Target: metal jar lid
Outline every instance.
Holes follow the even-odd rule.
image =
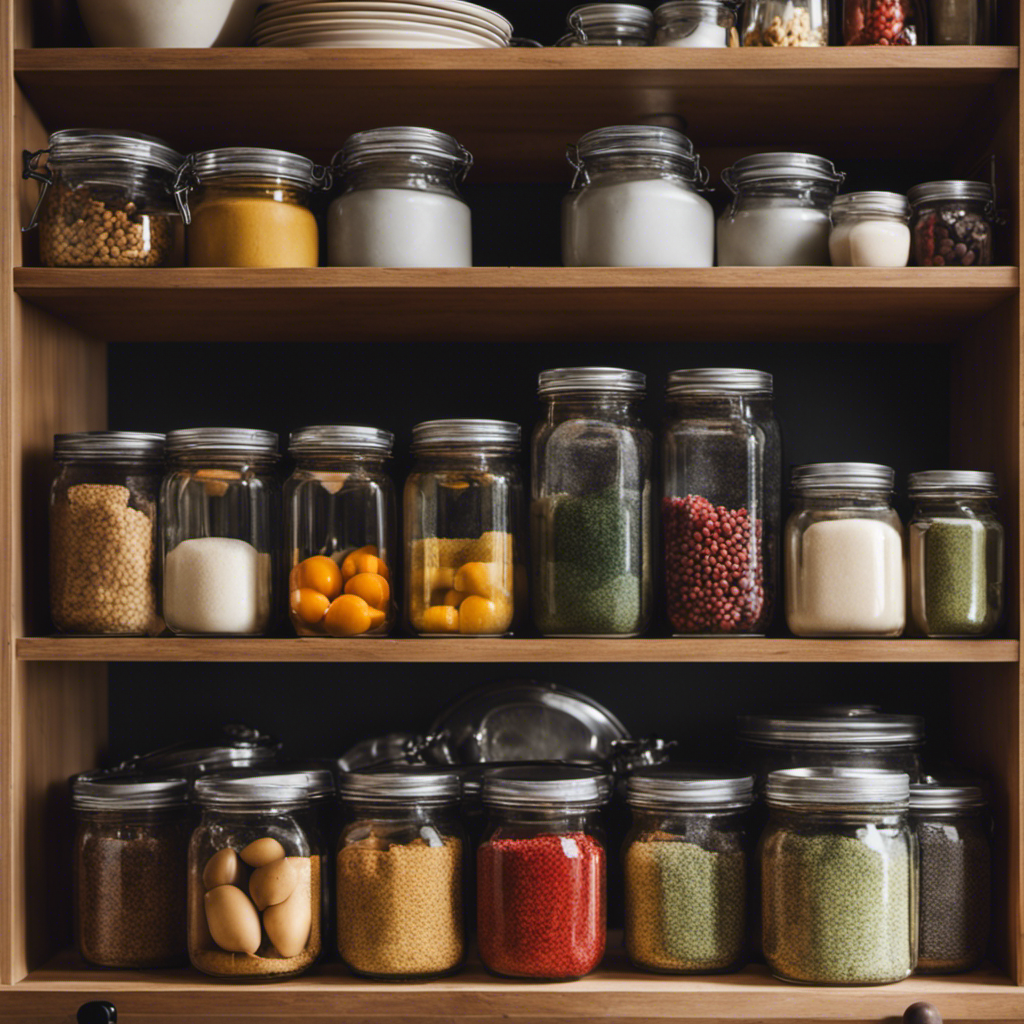
[[[764,393],[769,395],[773,394],[773,378],[771,374],[760,370],[728,368],[693,368],[672,371],[669,376],[665,393],[670,396],[729,393]]]
[[[768,746],[793,747],[828,745],[856,748],[898,747],[920,745],[924,739],[924,719],[915,715],[881,714],[870,709],[848,708],[837,714],[826,711],[804,714],[758,715],[740,716],[737,721],[737,735],[742,740]]]
[[[185,807],[188,795],[188,783],[185,778],[134,773],[116,770],[110,772],[98,771],[82,773],[71,779],[72,804],[75,809],[106,811],[159,809]]]
[[[427,160],[446,165],[459,181],[465,178],[473,164],[472,154],[451,135],[430,128],[406,126],[374,128],[351,135],[331,160],[337,174],[343,176],[351,170],[367,164],[383,160],[405,159],[414,164]]]
[[[344,455],[348,454],[363,455],[377,455],[383,458],[391,457],[394,445],[395,435],[388,431],[372,427],[348,425],[323,425],[303,428],[291,434],[288,447],[289,456],[298,457],[325,454]]]
[[[166,438],[166,451],[168,460],[195,455],[211,455],[250,456],[265,460],[277,460],[279,456],[278,447],[279,439],[277,434],[266,430],[239,428],[190,428],[171,431]]]
[[[113,460],[130,461],[163,462],[166,436],[162,434],[120,431],[97,431],[55,435],[53,457],[56,462],[100,462]]]
[[[569,806],[581,809],[596,808],[605,804],[610,797],[612,788],[610,776],[598,770],[584,767],[569,767],[554,764],[512,768],[496,768],[484,775],[482,797],[484,805],[508,809]]]
[[[986,807],[988,803],[983,785],[930,778],[926,782],[912,784],[910,788],[910,811],[921,814],[931,811],[975,810]]]
[[[458,771],[451,768],[417,765],[392,765],[346,773],[339,778],[338,789],[343,800],[358,803],[380,803],[404,805],[457,803],[461,797],[461,786]]]
[[[52,165],[83,163],[109,163],[115,161],[136,164],[151,170],[162,171],[169,177],[175,174],[183,159],[182,155],[160,139],[136,132],[119,130],[80,128],[61,130],[51,134],[48,141],[49,151],[48,162]]]
[[[883,191],[865,191],[839,195],[834,199],[831,212],[834,219],[842,217],[857,216],[878,216],[908,220],[910,213],[910,206],[906,196],[898,193]]]
[[[963,180],[944,180],[923,183],[911,188],[907,194],[911,206],[940,201],[978,201],[990,204],[994,202],[994,193],[991,184],[986,182]]]
[[[803,493],[836,490],[866,490],[892,492],[895,481],[895,471],[890,467],[879,464],[852,462],[837,462],[801,465],[793,468],[791,478],[791,487],[794,492]]]
[[[626,779],[626,798],[631,807],[643,809],[675,808],[699,810],[726,809],[742,809],[751,805],[754,798],[754,777],[748,774],[724,771],[699,771],[673,765],[662,765],[636,771]]]
[[[309,793],[305,784],[279,784],[259,775],[252,775],[239,777],[215,774],[202,777],[196,781],[194,788],[194,800],[204,807],[216,807],[301,806],[309,804]]]
[[[803,181],[837,190],[845,179],[845,174],[836,171],[834,164],[827,159],[813,154],[790,152],[772,152],[751,155],[742,158],[721,173],[722,180],[731,191],[735,192],[744,185],[758,182],[777,181]]]
[[[573,367],[547,370],[540,373],[538,380],[538,395],[545,396],[594,392],[615,395],[622,395],[640,398],[645,394],[646,377],[642,372],[609,367]]]
[[[735,16],[736,8],[732,0],[668,0],[654,9],[654,17],[659,27],[665,26],[678,19],[691,16],[696,12],[702,12],[726,13]]]
[[[766,799],[769,807],[796,808],[828,805],[867,804],[890,805],[897,808],[906,808],[909,802],[910,784],[909,776],[902,772],[879,769],[841,768],[806,768],[786,769],[770,773],[767,780]]]
[[[268,785],[273,785],[285,788],[303,788],[311,801],[335,796],[336,792],[335,776],[330,769],[321,767],[299,768],[291,768],[269,765],[264,767],[252,766],[243,769],[219,771],[207,777],[226,779],[249,779],[258,778]]]
[[[908,478],[908,497],[915,498],[956,496],[998,498],[998,487],[996,475],[992,472],[947,470],[913,472]]]
[[[586,44],[590,35],[605,37],[609,35],[627,35],[644,38],[649,41],[654,35],[654,16],[648,8],[629,3],[590,3],[574,7],[567,16],[566,21],[570,33],[566,38]]]
[[[683,178],[700,186],[706,185],[709,177],[707,169],[702,167],[691,140],[677,129],[650,125],[618,125],[597,129],[582,136],[576,144],[567,146],[567,159],[576,171],[573,183],[574,188],[582,181],[587,182],[587,162],[594,159],[612,157],[653,157],[672,161]]]
[[[181,743],[132,758],[122,766],[137,771],[179,773],[192,777],[201,773],[266,765],[275,761],[279,744],[272,738],[240,723],[224,726],[216,737],[202,743]]]
[[[479,449],[498,449],[512,453],[518,451],[521,440],[521,429],[519,424],[503,421],[480,419],[445,419],[421,422],[413,427],[411,449],[416,454],[453,448],[468,451]]]

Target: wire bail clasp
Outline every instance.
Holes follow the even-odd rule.
[[[195,159],[194,154],[190,154],[178,169],[175,178],[173,189],[173,193],[176,205],[186,226],[191,224],[191,214],[188,201],[188,193],[200,183],[195,170]]]
[[[50,154],[50,148],[33,151],[23,150],[23,180],[35,180],[41,184],[38,198],[30,218],[28,225],[22,228],[23,234],[32,230],[38,225],[38,218],[46,195],[53,182],[53,176],[48,164],[40,170],[40,161],[43,156]]]
[[[566,158],[575,171],[571,186],[571,190],[575,190],[581,182],[585,186],[590,184],[590,179],[583,162],[579,155],[578,145],[574,143],[569,143],[566,148]]]

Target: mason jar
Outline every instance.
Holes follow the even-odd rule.
[[[909,780],[906,774],[881,770],[836,768],[801,768],[774,772],[769,776],[766,793],[771,819],[760,843],[763,911],[763,949],[769,968],[780,980],[815,985],[876,985],[899,982],[909,976],[917,964],[918,920],[918,845],[908,819]]]
[[[832,205],[831,214],[832,226],[828,242],[832,266],[890,268],[905,267],[909,262],[911,238],[909,226],[909,203],[904,195],[888,192],[859,192],[837,196]]]
[[[269,980],[301,974],[317,960],[321,951],[321,852],[312,825],[307,787],[282,785],[257,778],[227,778],[212,776],[197,780],[193,796],[202,809],[202,818],[191,839],[188,856],[188,949],[193,967],[215,977],[250,980]]]
[[[270,627],[274,605],[275,562],[280,510],[280,493],[274,470],[279,459],[277,435],[269,431],[228,428],[194,428],[170,432],[166,444],[168,470],[161,493],[163,585],[163,613],[169,630],[180,635],[261,635]]]
[[[867,463],[823,463],[795,467],[792,472],[793,510],[786,525],[786,612],[789,629],[797,636],[899,637],[905,626],[905,600],[903,534],[900,518],[890,505],[895,475],[891,467]]]
[[[773,407],[773,377],[766,372],[745,369],[704,368],[673,371],[669,378],[666,394],[668,407],[664,432],[662,517],[667,608],[670,624],[676,635],[763,635],[770,624],[775,604],[781,473],[781,438]]]
[[[994,193],[991,185],[985,182],[952,180],[929,182],[916,186],[909,191],[908,198],[911,205],[914,260],[917,266],[986,266],[992,264],[993,228],[995,217]]]
[[[94,635],[157,635],[164,628],[157,611],[157,513],[160,482],[163,476],[164,434],[111,431],[55,435],[53,454],[56,470],[50,493],[50,611],[55,628],[61,632]]]
[[[734,196],[720,217],[717,228],[718,262],[719,266],[828,266],[829,262],[830,209],[845,175],[838,173],[830,161],[810,154],[781,152],[757,154],[742,158],[722,172],[722,180]]]
[[[924,0],[843,0],[843,36],[845,45],[852,46],[871,45],[900,46],[925,44],[923,13],[919,6]]]
[[[939,470],[910,474],[907,495],[917,503],[907,527],[910,567],[911,614],[915,628],[928,637],[980,637],[992,633],[1001,619],[1004,600],[1004,531],[991,504],[999,496],[995,474],[986,472]]]
[[[413,267],[472,267],[471,210],[458,190],[473,164],[472,155],[451,136],[429,128],[393,127],[360,132],[350,137],[334,158],[334,176],[342,191],[328,211],[328,264],[332,266]]]
[[[670,0],[656,8],[654,14],[657,26],[657,31],[654,46],[711,48],[738,47],[740,43],[736,23],[736,8],[725,0]]]
[[[544,371],[539,377],[538,394],[545,404],[544,417],[534,429],[532,448],[532,516],[533,610],[538,631],[549,636],[638,636],[648,625],[651,601],[650,521],[652,436],[642,423],[639,405],[646,391],[643,373],[606,367],[579,367]]]
[[[688,138],[674,129],[638,125],[603,128],[589,133],[568,149],[568,159],[576,171],[572,186],[562,205],[562,259],[566,266],[710,267],[714,265],[714,215],[710,203],[698,192],[707,182],[707,173]]]
[[[725,772],[712,773],[667,765],[635,771],[626,781],[626,797],[634,819],[623,848],[626,899],[625,940],[627,952],[634,966],[663,973],[694,974],[717,973],[739,968],[744,954],[749,843],[746,818],[753,799],[753,776]]]
[[[519,468],[520,428],[517,424],[490,420],[434,420],[414,426],[411,450],[416,460],[404,491],[406,617],[409,630],[420,636],[460,635],[501,636],[509,633],[526,606],[527,574],[522,543],[523,494]]]
[[[284,485],[284,511],[289,577],[289,618],[299,636],[385,636],[394,625],[396,604],[391,585],[396,551],[396,502],[393,484],[384,467],[392,452],[395,436],[387,431],[361,426],[316,426],[292,433],[288,453],[295,461],[295,469]]]
[[[752,0],[747,4],[743,33],[743,45],[747,47],[819,47],[828,45],[829,31],[829,19],[828,0]]]
[[[588,3],[573,8],[567,16],[566,23],[569,30],[555,45],[559,47],[604,46],[651,46],[655,31],[654,16],[648,8],[629,3]]]
[[[603,958],[606,942],[606,849],[597,813],[610,797],[611,779],[597,770],[552,765],[494,770],[484,777],[482,799],[490,816],[477,855],[478,947],[485,968],[504,977],[556,980],[579,979],[594,970]]]

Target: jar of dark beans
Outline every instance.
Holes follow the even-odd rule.
[[[925,43],[922,18],[918,0],[844,0],[844,19],[843,32],[845,44],[850,46],[873,45],[893,46],[921,44]]]
[[[990,184],[974,181],[949,180],[924,183],[911,189],[908,194],[912,210],[913,254],[918,266],[985,266],[992,264],[992,249],[994,194]]]

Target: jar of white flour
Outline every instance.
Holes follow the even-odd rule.
[[[876,191],[851,193],[836,197],[831,210],[832,226],[829,243],[832,266],[857,267],[894,268],[907,266],[910,254],[911,236],[909,225],[910,207],[906,196],[897,193]]]

